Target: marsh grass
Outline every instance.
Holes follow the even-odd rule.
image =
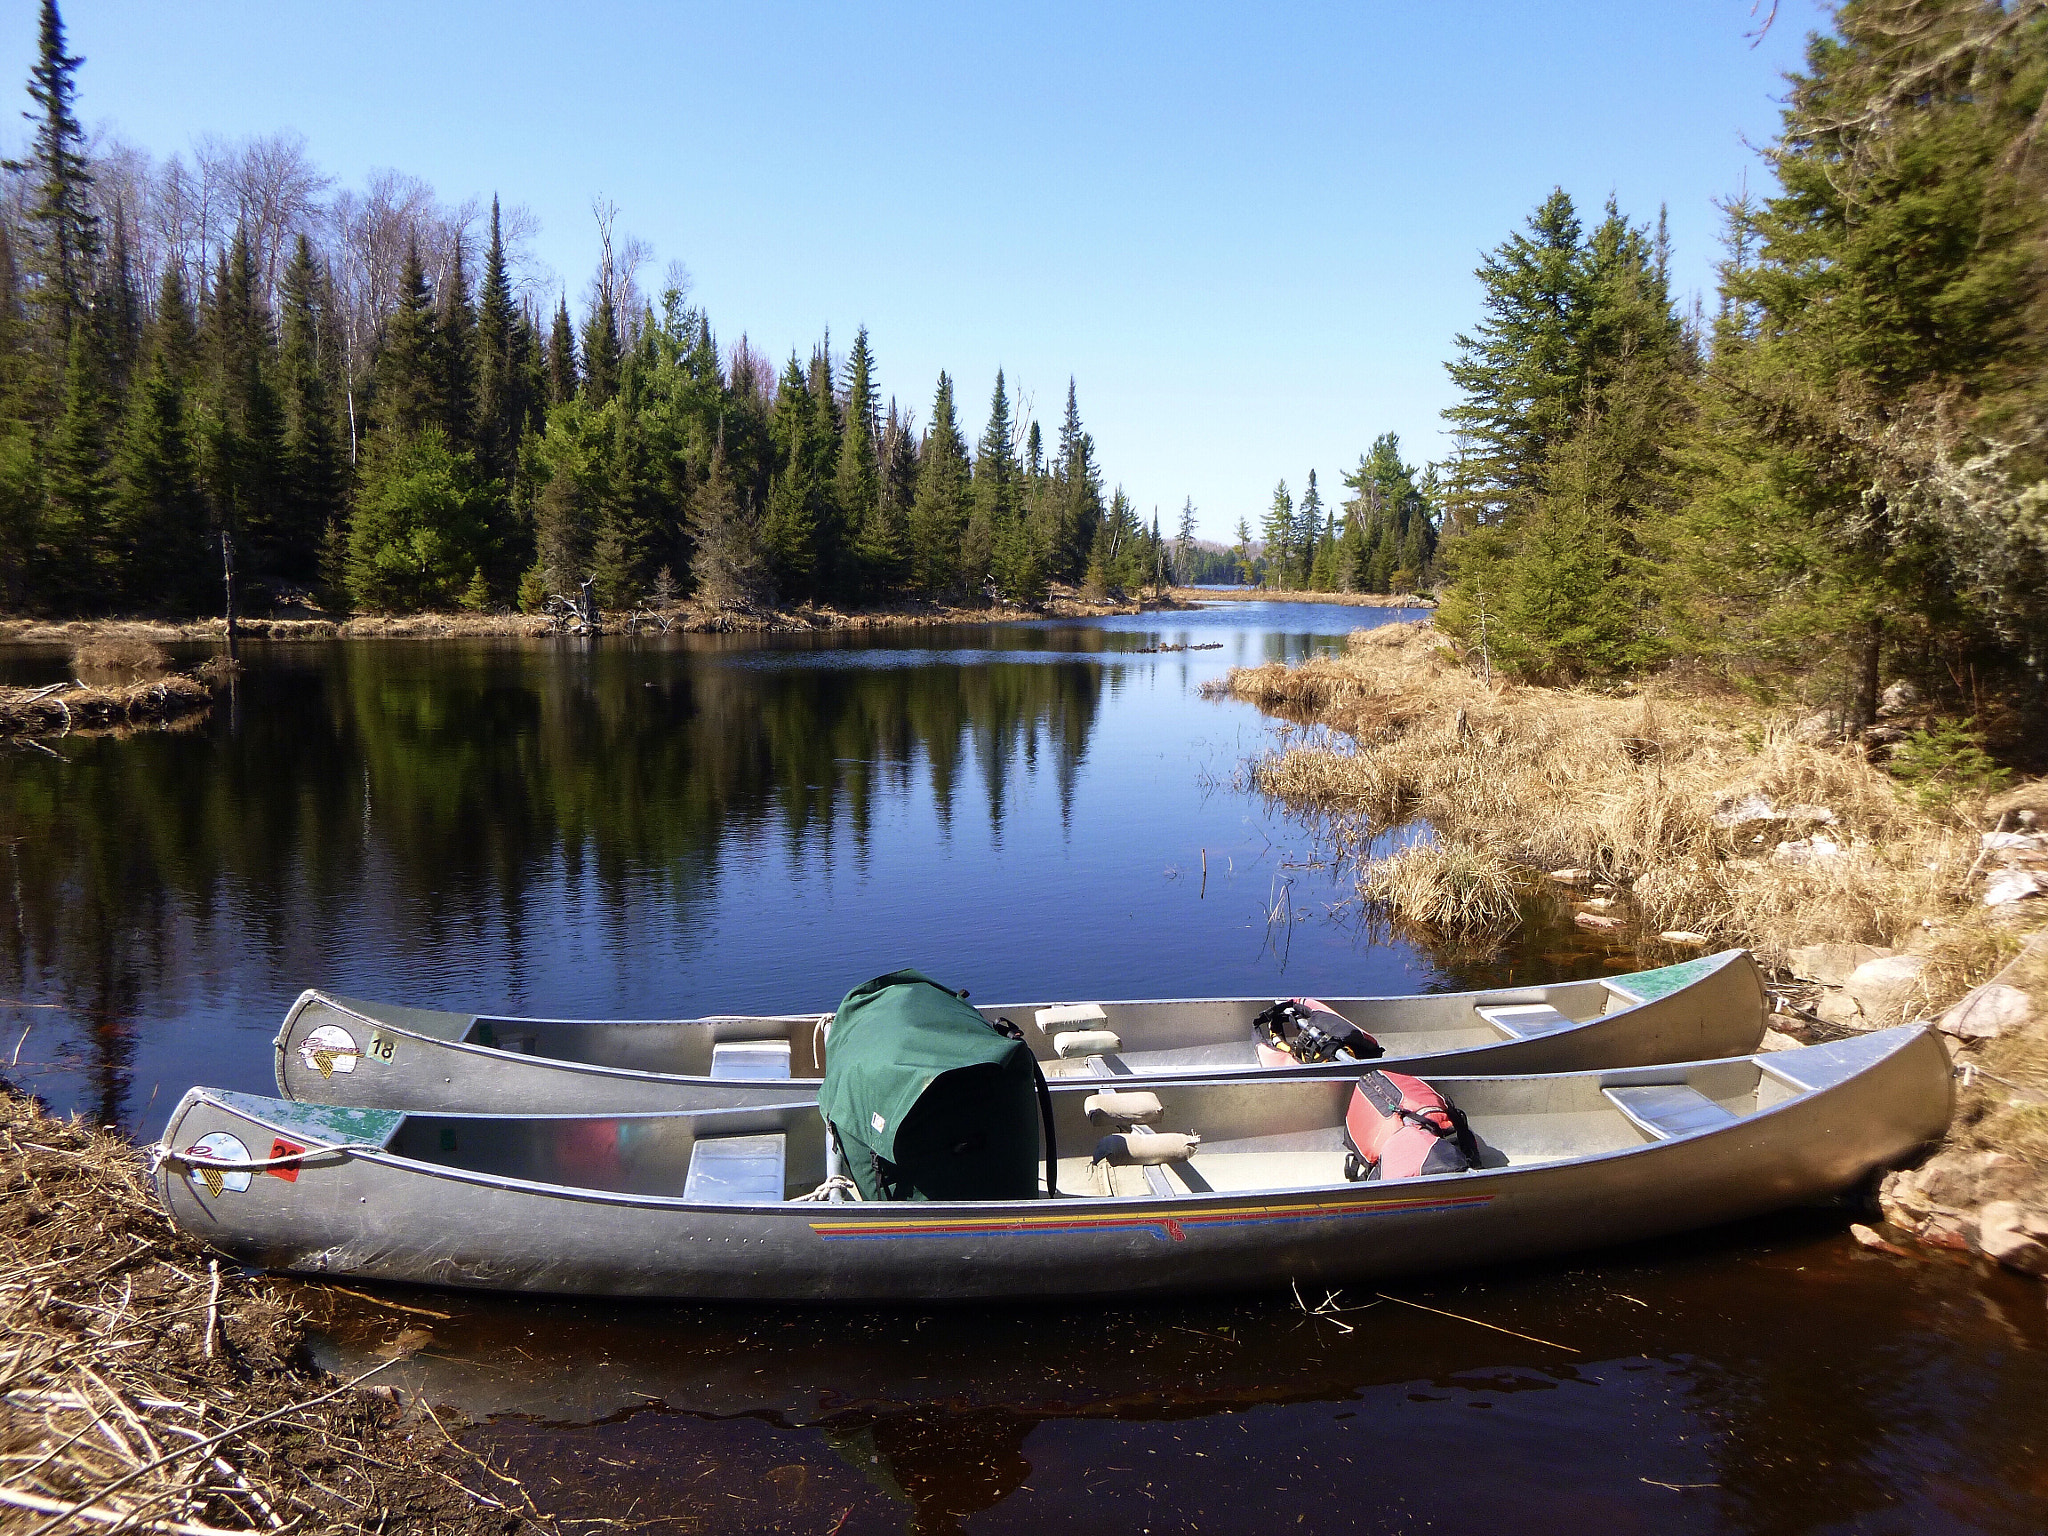
[[[1232,671],[1228,691],[1290,721],[1317,723],[1324,734],[1294,734],[1251,769],[1255,786],[1299,809],[1325,812],[1350,824],[1349,846],[1362,855],[1384,830],[1417,819],[1435,828],[1437,853],[1361,863],[1363,893],[1396,915],[1450,933],[1495,923],[1496,895],[1539,871],[1571,865],[1624,888],[1643,930],[1685,929],[1777,956],[1787,946],[1833,939],[1899,945],[1923,917],[1959,908],[1976,842],[1964,805],[1939,811],[1916,804],[1881,770],[1850,749],[1794,741],[1788,720],[1772,720],[1738,697],[1621,695],[1481,682],[1426,624],[1410,622],[1355,633],[1344,656]],[[1722,811],[1754,793],[1778,808],[1815,807],[1805,818],[1732,824]],[[1798,840],[1818,831],[1833,846],[1802,858]]]

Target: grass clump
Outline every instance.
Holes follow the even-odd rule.
[[[1318,723],[1325,734],[1292,736],[1251,768],[1255,786],[1301,809],[1326,813],[1350,828],[1339,837],[1360,852],[1383,830],[1418,819],[1434,828],[1441,879],[1455,870],[1580,867],[1627,890],[1644,929],[1686,929],[1774,955],[1789,945],[1836,940],[1898,945],[1923,917],[1960,908],[1977,842],[1965,819],[1984,786],[1946,777],[1956,797],[1932,808],[1852,748],[1795,739],[1792,719],[1758,718],[1753,704],[1733,696],[1657,697],[1481,682],[1424,623],[1402,623],[1355,633],[1345,655],[1231,672],[1229,691],[1291,721]],[[1406,894],[1424,908],[1425,865],[1389,870],[1383,862],[1364,871],[1366,893]]]
[[[1360,881],[1361,894],[1398,918],[1449,936],[1467,938],[1496,936],[1510,931],[1519,921],[1519,894],[1513,866],[1481,850],[1463,843],[1422,842],[1366,866]]]

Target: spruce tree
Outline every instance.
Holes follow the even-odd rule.
[[[956,420],[952,380],[943,371],[939,374],[930,422],[923,441],[910,520],[910,538],[913,585],[933,596],[951,590],[960,577],[961,546],[971,503],[970,469],[965,445]]]
[[[721,438],[715,446],[707,472],[693,496],[689,514],[689,528],[693,546],[691,573],[700,599],[720,608],[749,607],[765,598],[769,590],[768,571],[755,527],[743,509],[728,470]]]
[[[961,576],[970,590],[979,588],[991,573],[999,543],[1017,517],[1018,469],[1011,444],[1012,421],[1003,372],[999,369],[993,392],[988,423],[977,446],[972,479],[972,508],[963,540]]]
[[[1056,452],[1055,474],[1058,518],[1053,557],[1055,574],[1065,580],[1077,580],[1090,565],[1092,544],[1103,517],[1101,474],[1094,461],[1094,440],[1083,428],[1078,411],[1075,384],[1071,377]]]
[[[308,239],[302,234],[286,267],[281,286],[283,309],[279,370],[283,396],[286,538],[290,545],[291,575],[314,579],[329,528],[343,517],[348,468],[322,360],[320,329],[332,321],[322,311],[322,292]]]
[[[872,375],[873,360],[866,329],[863,325],[847,358],[845,420],[834,480],[837,501],[853,539],[857,588],[870,598],[895,586],[900,579],[903,552],[882,510],[878,409]]]
[[[580,384],[580,377],[573,330],[564,294],[558,302],[546,351],[547,393],[546,403],[551,407],[564,405],[576,397]]]
[[[584,367],[582,397],[592,409],[601,407],[616,395],[622,358],[620,331],[610,281],[600,281],[597,299],[585,324],[582,349]]]
[[[1264,549],[1265,585],[1278,589],[1289,587],[1295,530],[1295,514],[1294,503],[1286,482],[1283,478],[1277,483],[1262,525]]]
[[[438,309],[433,334],[435,370],[439,376],[440,416],[438,423],[454,451],[474,450],[476,441],[477,411],[476,317],[470,298],[463,239],[457,234],[445,278],[437,291]]]
[[[377,406],[381,426],[401,439],[412,438],[429,428],[442,427],[448,415],[444,393],[446,378],[439,339],[434,297],[427,281],[416,241],[410,241],[400,275],[398,305],[386,325],[385,343],[377,362]]]
[[[493,195],[490,232],[477,311],[475,339],[475,440],[479,464],[485,474],[510,488],[527,415],[523,377],[517,356],[519,315],[514,306],[502,237],[499,202]]]
[[[93,180],[85,152],[87,142],[76,112],[76,75],[83,58],[65,53],[64,27],[55,0],[42,0],[37,61],[32,68],[28,91],[34,109],[24,115],[36,126],[29,158],[22,167],[29,175],[31,200],[27,213],[31,246],[30,267],[40,280],[30,289],[40,346],[52,378],[59,376],[70,353],[75,326],[90,315],[94,280],[102,249],[102,234],[91,196]]]
[[[772,477],[761,538],[776,587],[785,598],[815,596],[814,574],[816,561],[813,480],[814,454],[811,443],[814,413],[805,371],[793,352],[781,377],[770,427],[777,467]]]
[[[1317,483],[1317,471],[1310,470],[1307,485],[1296,509],[1295,526],[1290,536],[1290,580],[1292,585],[1305,590],[1311,589],[1313,584],[1313,566],[1325,524],[1324,507]]]
[[[117,463],[112,502],[113,540],[121,565],[120,597],[129,605],[187,614],[210,610],[218,596],[217,571],[188,417],[186,387],[160,345],[145,375],[135,384]],[[172,290],[174,264],[166,274],[165,288],[182,303],[182,287]]]
[[[96,607],[113,594],[115,574],[108,544],[111,485],[108,445],[111,401],[102,384],[103,365],[88,316],[81,316],[74,326],[63,386],[63,407],[48,453],[49,510],[45,527],[51,550],[51,568],[44,575],[45,590],[58,604],[69,608]]]

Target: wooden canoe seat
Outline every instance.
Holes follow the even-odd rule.
[[[783,1133],[698,1138],[693,1147],[683,1193],[685,1200],[714,1204],[745,1204],[776,1203],[784,1200],[786,1139]]]
[[[753,1080],[790,1078],[791,1048],[788,1040],[723,1041],[713,1046],[710,1076],[714,1079],[734,1079]]]
[[[1481,1018],[1494,1025],[1514,1039],[1529,1039],[1576,1027],[1576,1021],[1548,1004],[1478,1006],[1475,1010]]]
[[[1603,1095],[1644,1131],[1660,1140],[1734,1124],[1738,1117],[1715,1101],[1686,1084],[1611,1087],[1603,1090]]]

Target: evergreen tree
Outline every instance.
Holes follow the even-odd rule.
[[[348,469],[321,357],[320,331],[329,318],[322,312],[321,291],[309,241],[301,234],[282,278],[283,317],[279,369],[283,398],[284,507],[280,535],[289,548],[289,574],[310,580],[315,576],[328,528],[343,518]]]
[[[1290,538],[1290,584],[1305,590],[1313,588],[1313,567],[1325,526],[1325,511],[1318,487],[1316,471],[1310,470],[1304,493],[1296,510],[1295,526]]]
[[[1196,534],[1196,510],[1190,495],[1184,501],[1175,543],[1176,578],[1184,585],[1193,581]]]
[[[937,383],[930,424],[923,441],[910,520],[910,540],[913,584],[925,593],[938,594],[952,589],[961,576],[962,543],[971,507],[970,469],[965,445],[956,420],[952,380],[942,371]]]
[[[513,478],[528,413],[524,374],[518,359],[520,315],[514,306],[502,237],[499,202],[493,195],[490,234],[478,306],[475,341],[476,383],[475,445],[480,468],[488,476],[509,487]]]
[[[814,575],[816,562],[813,469],[816,457],[811,441],[815,417],[805,372],[793,352],[781,377],[770,430],[779,467],[772,477],[761,539],[775,585],[784,596],[815,596]]]
[[[1058,514],[1053,556],[1055,574],[1066,580],[1078,579],[1091,563],[1091,547],[1103,516],[1101,475],[1095,463],[1093,438],[1081,427],[1074,381],[1071,377],[1056,453],[1055,476]]]
[[[620,333],[609,274],[605,274],[599,284],[597,299],[585,324],[582,349],[584,372],[582,385],[583,397],[592,409],[603,406],[617,391],[622,354]]]
[[[969,589],[978,589],[992,574],[999,545],[1017,516],[1018,471],[1012,447],[1012,421],[1003,372],[999,369],[993,392],[988,423],[977,446],[972,479],[972,506],[962,546],[962,578]],[[1010,545],[1007,553],[1021,553]]]
[[[118,458],[112,501],[113,540],[122,573],[120,595],[126,604],[187,614],[209,610],[219,591],[188,416],[186,388],[161,345],[132,393],[130,410]],[[182,286],[172,290],[174,264],[166,274],[165,290],[182,304]]]
[[[1516,233],[1486,257],[1476,274],[1483,288],[1484,316],[1473,332],[1453,338],[1459,355],[1445,366],[1464,398],[1443,414],[1467,445],[1451,493],[1452,509],[1464,527],[1496,522],[1536,490],[1540,464],[1581,403],[1584,372],[1580,343],[1590,301],[1588,273],[1581,246],[1582,226],[1569,196],[1560,187],[1529,218],[1527,233]]]
[[[575,398],[580,387],[580,378],[572,325],[564,296],[558,303],[546,352],[547,386],[546,404],[560,407]]]
[[[1285,590],[1290,584],[1296,522],[1294,504],[1286,482],[1283,478],[1277,484],[1262,525],[1264,548],[1265,585]]]
[[[72,344],[64,373],[63,408],[48,454],[49,511],[44,525],[51,545],[51,568],[44,578],[51,598],[68,608],[96,607],[112,594],[113,574],[108,543],[111,482],[108,459],[108,419],[112,404],[102,385],[103,365],[87,318],[73,326]]]
[[[386,434],[373,442],[349,531],[348,587],[356,603],[364,608],[391,611],[455,607],[487,557],[484,499],[470,456],[454,451],[437,425],[429,425],[413,435]]]
[[[42,0],[37,61],[32,68],[28,90],[34,110],[24,115],[36,125],[30,157],[22,168],[29,174],[31,202],[28,211],[33,283],[27,292],[37,317],[36,332],[53,377],[58,376],[71,350],[73,330],[91,314],[92,291],[102,250],[102,236],[91,193],[93,181],[85,152],[86,140],[76,113],[76,75],[83,58],[65,53],[63,24],[55,0]]]
[[[847,362],[845,421],[834,481],[837,500],[854,539],[854,561],[860,588],[870,596],[893,587],[899,579],[903,552],[882,510],[878,411],[872,376],[873,362],[865,326],[859,329]]]
[[[211,355],[210,406],[203,473],[221,526],[231,532],[246,554],[237,568],[246,579],[270,575],[301,576],[304,562],[286,507],[283,407],[277,392],[273,334],[246,229],[240,229],[221,257],[207,317],[207,344]]]
[[[691,570],[699,598],[721,608],[750,607],[768,594],[768,569],[755,527],[740,505],[726,462],[722,439],[716,444],[706,475],[693,496],[689,514],[689,527],[694,549]]]
[[[438,331],[435,302],[421,262],[416,240],[410,242],[401,272],[398,305],[386,325],[385,343],[377,361],[377,401],[381,426],[401,439],[415,437],[431,428],[443,427],[449,415],[445,392],[447,378]]]
[[[463,241],[459,233],[453,245],[448,271],[438,291],[438,310],[433,333],[433,353],[439,380],[440,427],[455,451],[474,450],[477,417],[476,354],[476,316],[470,300]]]

